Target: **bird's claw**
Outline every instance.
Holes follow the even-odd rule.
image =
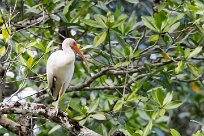
[[[55,116],[59,115],[58,114],[58,108],[55,108]]]
[[[52,112],[53,117],[54,116],[57,116],[58,114],[58,108],[54,108]]]

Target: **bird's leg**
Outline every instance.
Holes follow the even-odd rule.
[[[60,99],[62,95],[64,88],[64,84],[66,83],[63,83],[60,89],[56,103],[55,108],[55,113],[57,116],[58,112],[58,108]]]

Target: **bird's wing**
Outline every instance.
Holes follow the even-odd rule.
[[[57,100],[58,95],[57,95],[55,91],[56,87],[56,80],[57,80],[55,76],[52,75],[54,74],[48,74],[47,76],[48,82],[48,86],[51,92],[52,97],[53,95],[54,100]]]
[[[47,76],[48,86],[51,90],[53,87],[53,77],[54,77],[52,73],[47,73]],[[53,91],[52,94],[53,96]]]

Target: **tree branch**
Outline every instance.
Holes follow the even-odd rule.
[[[70,131],[72,134],[80,136],[100,136],[100,134],[98,134],[95,132],[83,126],[80,126],[76,121],[71,119],[63,112],[59,111],[57,116],[56,117],[54,113],[55,111],[53,109],[46,106],[42,104],[32,103],[8,102],[10,103],[0,103],[0,113],[3,114],[20,114],[24,115],[28,114],[34,116],[38,116],[36,117],[42,116],[60,125],[61,125]],[[20,131],[20,127],[18,130]]]
[[[27,131],[26,127],[23,126],[9,119],[3,115],[1,115],[0,118],[0,125],[10,131],[18,135],[25,136],[27,136]]]
[[[74,91],[83,89],[86,90],[91,90],[91,88],[88,88],[92,82],[96,80],[98,78],[104,75],[123,75],[127,73],[131,74],[134,73],[144,70],[146,68],[143,66],[140,67],[126,70],[119,70],[112,68],[107,68],[102,70],[93,76],[88,80],[82,84],[77,86],[72,86],[67,89],[67,91]],[[162,62],[150,64],[150,67],[158,67],[163,66],[169,64],[173,62],[174,61],[170,60],[168,61]],[[114,87],[114,86],[112,87],[106,87],[103,89],[113,89]],[[95,90],[100,90],[101,87],[97,88],[99,89],[96,88]],[[121,87],[120,85],[119,88]]]

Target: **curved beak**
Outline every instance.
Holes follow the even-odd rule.
[[[89,64],[87,60],[83,54],[77,46],[78,45],[74,45],[73,47],[72,45],[72,48],[75,52],[76,50],[76,54],[77,52],[81,58],[82,58],[86,65],[88,71],[90,74]]]

